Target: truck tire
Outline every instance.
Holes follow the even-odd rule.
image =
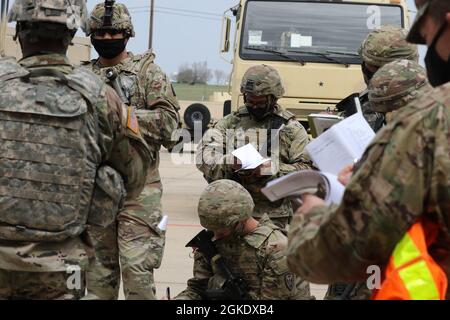
[[[188,107],[184,113],[184,121],[187,127],[192,130],[194,129],[194,122],[199,121],[202,123],[202,131],[206,131],[211,120],[211,116],[210,112],[206,106],[202,104],[198,103],[194,103]]]
[[[223,111],[223,117],[224,117],[230,114],[231,112],[231,100],[227,100],[224,102]]]

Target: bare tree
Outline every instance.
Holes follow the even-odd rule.
[[[227,75],[226,74],[224,71],[218,69],[214,71],[215,79],[216,79],[216,83],[217,85],[221,85],[225,83]]]
[[[182,83],[193,83],[194,79],[194,73],[192,68],[187,64],[184,64],[180,66],[179,69],[177,76],[177,82]]]
[[[194,83],[205,84],[211,79],[212,75],[212,71],[208,68],[206,60],[205,62],[199,62],[193,63],[192,67],[194,74]]]
[[[206,60],[205,62],[196,62],[189,66],[188,64],[184,64],[179,67],[177,78],[177,82],[183,83],[198,84],[206,84],[212,77],[212,71],[208,68]]]

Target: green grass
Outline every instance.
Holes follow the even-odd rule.
[[[178,100],[201,101],[208,101],[210,96],[216,91],[223,92],[228,92],[228,86],[210,85],[199,85],[201,84],[194,85],[177,83],[173,83],[173,84]]]

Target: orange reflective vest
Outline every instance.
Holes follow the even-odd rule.
[[[374,300],[444,300],[446,295],[447,287],[447,278],[445,273],[429,254],[427,249],[429,244],[433,242],[437,233],[437,226],[433,224],[426,224],[421,221],[414,224],[407,233],[396,246],[389,260],[380,289],[374,291],[372,298]],[[434,233],[431,239],[425,236]],[[425,234],[424,226],[429,233]]]

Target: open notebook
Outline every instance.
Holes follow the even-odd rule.
[[[310,170],[302,170],[304,171],[295,172],[275,180],[268,182],[266,186],[260,191],[271,201],[276,201],[283,198],[300,198],[301,195],[307,193],[316,195],[324,199],[327,204],[338,204],[341,202],[345,189],[343,185],[338,181],[336,176],[328,173]]]
[[[357,113],[335,124],[307,145],[305,149],[315,164],[321,171],[333,174],[337,176],[342,169],[360,159],[367,147],[376,135],[361,113]]]

